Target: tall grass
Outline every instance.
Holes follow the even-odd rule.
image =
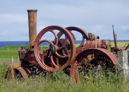
[[[114,79],[111,79],[110,77],[110,81],[107,81],[107,78],[103,77],[105,76],[101,76],[100,78],[94,78],[94,76],[90,76],[89,80],[85,81],[82,82],[78,84],[74,84],[70,81],[70,77],[62,72],[63,71],[55,72],[51,75],[53,76],[49,75],[46,77],[41,76],[43,75],[38,75],[34,77],[31,77],[29,81],[27,82],[26,82],[23,80],[8,80],[4,78],[5,72],[6,74],[7,66],[6,64],[2,64],[4,65],[0,65],[0,92],[128,92],[129,90],[129,86],[128,88],[129,81],[123,83],[119,81],[115,81],[114,83]]]

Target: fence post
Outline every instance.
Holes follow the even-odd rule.
[[[121,80],[125,82],[127,80],[128,76],[128,54],[126,50],[122,51],[118,51],[118,62],[117,60],[118,64],[118,76],[119,76]]]
[[[7,51],[9,51],[9,48],[7,48]]]
[[[19,54],[18,56],[18,62],[19,60]]]
[[[13,65],[13,57],[11,57],[11,62]]]

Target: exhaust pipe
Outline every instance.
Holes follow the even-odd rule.
[[[37,10],[26,10],[28,11],[28,15],[29,27],[29,40],[30,46],[30,50],[33,50],[34,48],[34,42],[36,38],[37,32]]]

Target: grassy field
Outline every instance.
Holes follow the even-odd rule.
[[[5,46],[7,47],[0,48],[0,61],[11,61],[12,56],[15,63],[15,61],[19,61],[18,53],[18,49],[19,50],[23,47],[27,48],[26,49],[29,47],[25,46]],[[40,49],[44,49],[48,47],[47,46],[44,46],[40,47]]]
[[[119,41],[121,42],[117,42],[117,46],[120,47],[118,46],[123,47],[124,47],[128,45],[129,43],[129,41]],[[111,46],[114,47],[114,42],[111,42]]]
[[[28,82],[26,82],[22,80],[8,80],[4,78],[5,74],[7,70],[8,62],[10,63],[11,59],[11,57],[13,57],[15,62],[19,61],[18,60],[18,50],[23,46],[8,46],[6,47],[0,48],[0,84],[0,92],[44,92],[42,91],[47,92],[129,92],[129,86],[128,88],[129,83],[129,79],[128,78],[126,82],[121,82],[121,80],[117,77],[113,75],[109,77],[108,78],[103,75],[100,75],[102,76],[98,78],[94,78],[94,76],[90,76],[88,80],[86,81],[81,82],[83,83],[74,84],[70,81],[70,77],[62,72],[63,71],[55,72],[54,71],[53,76],[50,77],[49,74],[46,78],[41,75],[35,76],[35,78],[32,78],[32,76]],[[118,46],[125,46],[125,43],[129,43],[127,42],[118,42]],[[44,49],[42,46],[41,49]],[[6,60],[6,64],[5,62]],[[113,43],[112,44],[113,46]]]
[[[15,63],[16,60],[17,62],[18,60],[18,50],[22,48],[20,47],[24,47],[27,48],[27,46],[5,46],[7,47],[0,48],[0,61],[11,61],[11,57],[13,57]],[[116,43],[119,45],[117,46],[124,47],[122,46],[127,46],[127,43],[129,43],[129,42],[121,42]],[[48,47],[47,46],[43,47],[44,46],[40,47],[40,49],[44,49]],[[114,47],[114,42],[111,42],[111,46]],[[77,46],[80,44],[75,45]]]
[[[22,80],[8,80],[4,78],[5,72],[6,74],[7,66],[6,64],[2,64],[4,65],[0,65],[0,92],[128,92],[129,90],[129,86],[128,88],[129,82],[129,78],[126,82],[122,82],[116,77],[109,77],[107,78],[102,75],[98,78],[94,78],[93,76],[90,76],[89,79],[77,84],[73,84],[70,80],[70,77],[63,73],[62,71],[56,72],[53,73],[53,76],[50,77],[49,75],[46,77],[42,77],[42,75],[38,75],[33,78],[31,77],[29,81],[27,82],[26,82]]]

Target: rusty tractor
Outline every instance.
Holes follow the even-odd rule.
[[[99,36],[95,36],[94,34],[90,33],[88,33],[84,30],[78,27],[68,27],[64,28],[59,26],[49,26],[41,30],[37,36],[36,35],[37,14],[37,10],[28,10],[29,26],[29,33],[30,49],[28,49],[22,48],[22,49],[18,51],[20,59],[21,62],[10,64],[8,67],[8,73],[5,77],[11,77],[12,79],[17,78],[19,74],[27,81],[28,81],[30,76],[35,75],[37,75],[41,73],[44,73],[44,71],[55,72],[61,70],[62,70],[66,73],[71,76],[73,82],[75,83],[77,80],[80,71],[85,71],[83,72],[87,73],[95,67],[101,66],[105,71],[116,71],[117,69],[117,59],[116,55],[111,52],[115,51],[114,52],[119,50],[117,46],[117,45],[113,48],[111,48],[111,42],[107,40],[99,40]],[[74,34],[74,31],[79,32],[82,36],[82,41],[80,45],[76,47],[76,38]],[[52,34],[54,40],[52,41],[45,39],[44,38],[47,33]],[[40,49],[41,44],[46,42],[49,44],[44,50]],[[116,40],[115,39],[115,44],[116,44]]]

